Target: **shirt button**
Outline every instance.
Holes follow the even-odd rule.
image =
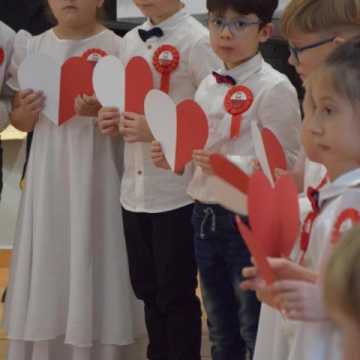
[[[140,170],[138,171],[137,172],[138,175],[142,175],[144,173]]]
[[[152,49],[152,45],[148,45],[147,47],[150,51]]]

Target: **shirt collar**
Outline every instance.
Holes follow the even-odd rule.
[[[184,7],[172,16],[171,17],[156,25],[152,24],[149,18],[141,27],[145,30],[149,30],[155,27],[160,27],[163,31],[165,35],[170,31],[175,30],[178,25],[178,24],[182,22],[190,16],[187,11],[185,5]]]
[[[258,72],[261,68],[263,64],[264,61],[262,56],[259,52],[257,54],[245,62],[236,67],[229,70],[224,68],[219,71],[220,74],[224,75],[228,75],[235,79],[239,84],[244,82],[254,73]]]
[[[332,198],[342,195],[347,189],[359,186],[360,184],[360,168],[355,169],[344,174],[339,177],[334,181],[329,183],[323,187],[320,191],[319,196],[320,208],[324,202]]]

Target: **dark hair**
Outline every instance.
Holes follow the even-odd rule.
[[[330,70],[334,89],[341,95],[346,96],[353,105],[360,104],[360,36],[356,36],[354,37],[338,47],[332,52],[324,62],[323,67]]]
[[[263,24],[270,23],[272,20],[273,15],[278,5],[278,0],[207,0],[207,8],[209,12],[223,14],[230,9],[241,14],[246,15],[253,14],[257,15]]]

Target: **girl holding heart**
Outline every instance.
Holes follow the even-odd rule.
[[[57,24],[41,35],[34,37],[22,31],[16,36],[9,85],[18,91],[11,116],[12,123],[21,130],[34,131],[34,136],[19,213],[6,309],[6,326],[10,341],[8,360],[45,359],[100,360],[121,359],[124,347],[134,341],[133,295],[131,290],[119,199],[122,149],[122,141],[103,137],[96,126],[95,122],[99,105],[91,92],[82,93],[83,82],[91,83],[92,74],[91,70],[99,57],[109,53],[119,57],[123,41],[98,21],[97,14],[103,6],[103,0],[49,0],[48,4]],[[19,90],[18,75],[19,65],[30,55],[48,59],[41,67],[34,61],[32,71],[27,74],[37,87]],[[49,106],[55,103],[59,114],[65,114],[63,123],[49,117]],[[64,64],[58,77],[50,69],[56,69],[56,61]],[[60,97],[56,103],[53,95],[60,89]],[[39,79],[49,80],[42,84]]]

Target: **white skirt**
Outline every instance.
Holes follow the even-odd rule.
[[[101,135],[90,118],[77,118],[59,128],[42,118],[36,126],[26,177],[26,183],[19,212],[5,316],[5,324],[10,341],[9,360],[75,359],[80,360],[100,359],[111,360],[121,347],[133,342],[137,331],[144,333],[144,326],[134,318],[143,318],[142,305],[136,302],[130,284],[126,249],[123,232],[120,202],[120,180],[122,155],[121,144]],[[98,357],[99,350],[109,355]],[[136,330],[135,322],[140,323]]]

